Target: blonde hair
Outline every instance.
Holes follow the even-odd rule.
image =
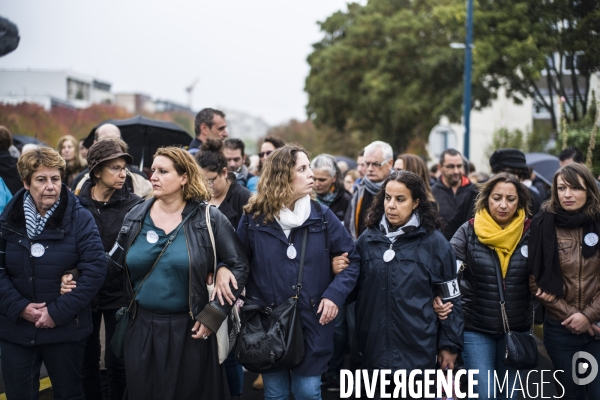
[[[180,176],[186,174],[188,179],[187,184],[183,186],[182,192],[182,196],[185,201],[193,200],[204,201],[209,201],[212,195],[208,185],[208,181],[200,169],[200,168],[190,153],[180,148],[171,146],[159,148],[156,152],[153,157],[163,156],[170,159],[173,163],[176,171]]]
[[[79,149],[79,142],[74,136],[70,135],[66,135],[61,137],[58,141],[57,145],[56,150],[62,158],[61,151],[63,146],[66,141],[70,141],[74,148],[74,155],[73,164],[69,167],[73,170],[83,170],[87,166],[87,162],[81,157]]]
[[[41,147],[29,151],[20,157],[17,163],[17,169],[21,179],[29,185],[31,182],[31,178],[34,172],[38,170],[41,167],[54,168],[59,170],[62,180],[64,180],[66,172],[66,162],[57,151],[48,147]]]
[[[295,175],[295,167],[298,153],[303,153],[308,156],[307,152],[300,146],[291,144],[275,150],[266,160],[263,166],[262,173],[257,188],[257,194],[251,197],[248,203],[244,208],[245,213],[252,214],[255,220],[262,215],[265,217],[265,222],[270,222],[279,216],[280,211],[292,203],[296,197],[296,190],[292,182]]]

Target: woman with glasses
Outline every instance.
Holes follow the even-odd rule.
[[[280,139],[275,137],[270,136],[265,138],[261,146],[261,150],[259,154],[259,164],[258,168],[257,175],[253,177],[248,180],[247,187],[253,194],[257,194],[257,189],[258,183],[263,166],[268,156],[272,153],[277,149],[282,147],[285,145],[284,141]]]
[[[130,192],[125,185],[128,167],[132,162],[132,157],[123,151],[118,139],[97,141],[89,150],[88,155],[90,179],[85,181],[78,196],[82,205],[90,211],[94,218],[100,234],[105,252],[109,252],[114,244],[126,214],[134,206],[142,202],[141,198]],[[116,324],[115,314],[118,309],[127,305],[123,297],[122,284],[124,277],[123,270],[109,265],[106,278],[102,287],[92,302],[92,313],[93,331],[87,342],[84,355],[82,371],[83,377],[83,387],[86,400],[95,399],[102,400],[102,385],[99,364],[101,356],[100,331],[102,318],[104,317],[106,344],[111,342]],[[124,363],[123,358],[116,357],[108,346],[105,350],[105,363],[108,377],[109,399],[114,400],[122,399],[126,386]],[[78,275],[76,270],[71,273],[63,276],[63,286],[61,290],[63,294],[70,292],[75,288]]]

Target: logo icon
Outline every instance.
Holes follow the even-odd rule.
[[[572,377],[575,384],[580,385],[586,385],[590,383],[595,379],[598,374],[598,363],[594,357],[591,354],[584,351],[580,351],[575,353],[572,359]],[[580,377],[585,375],[587,375],[586,377]]]

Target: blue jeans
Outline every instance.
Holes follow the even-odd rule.
[[[43,362],[46,367],[53,388],[54,400],[83,400],[84,396],[82,384],[82,364],[85,345],[85,340],[77,342],[49,344],[27,347],[4,341],[0,341],[0,349],[2,357],[2,373],[5,384],[7,398],[13,400],[37,400],[39,395],[39,385],[40,369]]]
[[[565,392],[563,399],[586,399],[586,392],[589,396],[589,399],[598,399],[600,396],[600,376],[598,376],[589,384],[582,386],[575,384],[572,375],[572,365],[573,357],[576,352],[583,351],[590,353],[600,364],[600,341],[586,333],[577,335],[572,333],[558,321],[546,317],[544,323],[544,343],[547,351],[553,363],[554,369],[565,371],[556,373],[556,377],[563,387]],[[562,389],[558,387],[558,394],[562,394]]]
[[[467,369],[478,369],[480,374],[476,375],[478,384],[475,388],[475,393],[479,394],[479,399],[507,399],[516,400],[520,391],[519,379],[515,380],[518,370],[506,366],[502,360],[505,349],[504,338],[504,334],[500,335],[491,335],[464,330],[464,345],[463,358]],[[510,397],[513,387],[513,383],[515,389],[512,397]],[[494,376],[494,371],[496,374],[498,383],[497,385]],[[505,376],[508,376],[508,381],[504,381]],[[494,389],[497,396],[494,396]],[[500,386],[504,387],[500,391]]]
[[[264,395],[264,400],[289,400],[292,393],[293,393],[295,400],[321,400],[321,376],[304,376],[298,375],[291,371],[286,370],[277,372],[263,373]]]

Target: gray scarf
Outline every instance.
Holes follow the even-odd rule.
[[[52,215],[60,203],[60,197],[46,213],[43,217],[38,212],[29,190],[24,193],[24,199],[23,203],[27,234],[31,240],[42,232],[48,220]]]
[[[365,188],[368,192],[375,196],[380,192],[384,181],[377,183],[372,182],[367,176],[365,176],[362,182],[364,182]]]
[[[247,181],[248,177],[248,170],[246,166],[245,165],[241,165],[243,166],[234,173],[236,178],[236,180],[241,181],[239,180]]]
[[[389,240],[393,243],[397,240],[397,237],[403,235],[412,231],[420,226],[420,219],[418,213],[414,212],[408,222],[403,226],[398,228],[394,231],[390,232],[389,224],[385,215],[383,215],[380,224],[380,228],[381,230]]]

